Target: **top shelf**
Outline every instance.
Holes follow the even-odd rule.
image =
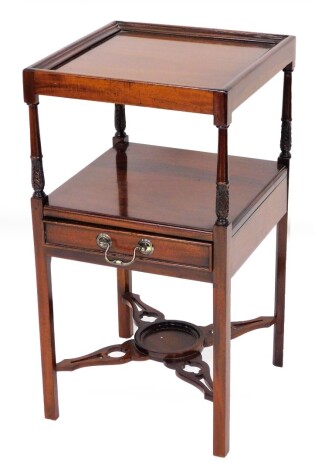
[[[39,94],[119,103],[195,112],[214,115],[216,125],[228,124],[233,110],[279,71],[295,61],[295,37],[287,36],[207,29],[120,22],[114,22],[76,42],[28,68],[24,72],[24,82],[25,100],[29,104],[37,102]]]

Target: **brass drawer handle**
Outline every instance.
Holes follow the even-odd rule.
[[[125,267],[131,265],[135,261],[136,253],[138,250],[141,254],[150,255],[154,252],[154,247],[151,241],[147,239],[143,239],[139,240],[138,244],[134,247],[132,259],[130,261],[126,262],[118,259],[110,260],[107,255],[112,244],[111,238],[108,234],[104,233],[100,233],[96,238],[96,242],[99,247],[105,250],[105,258],[106,262],[112,265],[117,266],[121,266]]]

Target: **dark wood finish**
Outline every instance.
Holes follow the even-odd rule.
[[[269,51],[274,45],[263,43],[256,44],[252,43],[246,47],[241,43],[229,41],[221,42],[205,38],[200,39],[173,37],[161,34],[139,33],[127,32],[129,33],[121,33],[59,67],[55,70],[61,73],[97,77],[109,77],[115,79],[176,86],[211,90],[224,89],[224,84],[228,82],[238,73]],[[219,53],[222,61],[220,68],[214,66],[218,58]],[[189,56],[189,67],[186,61]],[[176,67],[173,66],[176,60]]]
[[[34,68],[45,69],[53,69],[60,66],[78,56],[108,39],[116,34],[120,31],[119,23],[117,21],[113,21],[105,26],[91,33],[50,55],[33,65]]]
[[[126,127],[125,105],[115,104],[115,118],[114,120],[116,132],[114,137],[113,138],[113,146],[116,146],[117,144],[126,143],[129,141],[128,136],[125,131]]]
[[[288,214],[286,213],[277,225],[276,277],[275,290],[275,318],[274,337],[273,360],[273,364],[279,367],[283,366],[284,330],[285,314],[285,296],[286,274],[287,231],[288,219]],[[288,179],[289,177],[289,168],[291,156],[291,145],[292,141],[291,132],[292,110],[292,73],[294,66],[291,62],[284,70],[283,98],[282,113],[281,142],[280,142],[281,152],[278,159],[279,165],[285,165],[288,170]]]
[[[246,333],[253,331],[257,329],[271,327],[275,322],[275,318],[272,316],[262,316],[247,321],[233,322],[231,324],[231,339],[234,339]]]
[[[286,274],[286,262],[287,240],[287,229],[288,215],[286,213],[277,225],[276,259],[276,272],[275,295],[275,316],[274,339],[273,359],[273,363],[275,366],[282,367],[283,365],[284,330],[285,310],[285,296]]]
[[[124,295],[125,302],[129,305],[132,310],[133,317],[135,324],[139,327],[145,325],[149,320],[145,320],[144,317],[148,317],[151,318],[151,321],[159,320],[160,321],[165,320],[165,315],[158,310],[150,306],[142,301],[139,295],[132,293],[128,293]]]
[[[279,66],[281,63],[283,68],[295,60],[295,49],[296,45],[294,36],[288,36],[278,43],[277,47],[272,49],[273,55],[268,57],[268,63],[266,62],[267,57],[263,56],[246,70],[246,77],[242,80],[243,77],[238,76],[234,77],[230,83],[225,87],[228,91],[228,97],[227,112],[228,120],[230,120],[232,112],[250,96],[255,92],[278,72],[279,72]]]
[[[71,220],[122,228],[129,230],[159,233],[166,235],[194,240],[211,241],[213,226],[216,222],[215,205],[217,162],[217,154],[130,143],[125,151],[126,156],[121,155],[119,150],[111,149],[49,195],[49,203],[45,208],[45,217]],[[238,224],[261,204],[270,189],[277,185],[283,176],[284,169],[278,167],[276,162],[229,156],[230,203],[229,218],[233,226]],[[117,172],[117,159],[121,162]]]
[[[139,295],[129,292],[124,295],[125,300],[132,310],[135,323],[138,328],[134,340],[130,340],[124,343],[106,347],[89,354],[76,358],[64,360],[57,364],[57,371],[73,371],[80,368],[103,365],[119,365],[133,360],[137,361],[151,359],[159,362],[163,362],[166,367],[175,370],[177,376],[202,391],[205,399],[213,401],[213,385],[209,365],[203,361],[201,353],[204,347],[213,346],[213,324],[202,327],[181,321],[166,320],[164,314],[145,303],[141,300]],[[272,326],[275,321],[275,316],[269,317],[260,317],[251,320],[231,323],[231,338],[235,338],[254,330]],[[116,358],[115,353],[121,353]]]
[[[243,224],[237,231],[233,233],[232,242],[232,275],[236,272],[259,245],[272,229],[279,221],[283,217],[287,210],[287,201],[286,197],[287,191],[287,179],[285,178],[274,190],[256,210]]]
[[[128,200],[127,175],[127,156],[125,151],[129,138],[125,131],[126,127],[125,105],[115,104],[115,110],[114,121],[116,132],[113,138],[113,146],[117,148],[116,163],[116,167],[118,186],[119,210],[122,217],[128,216],[126,200]],[[117,272],[117,284],[118,306],[119,336],[123,338],[130,338],[133,333],[133,321],[132,314],[129,308],[123,300],[123,295],[132,290],[132,272],[124,269],[119,269]]]
[[[50,268],[51,262],[51,258],[47,256],[43,248],[44,241],[42,228],[43,206],[44,199],[33,197],[31,201],[33,225],[34,243],[35,254],[38,301],[41,353],[44,402],[45,417],[53,420],[57,419],[59,415],[57,382],[54,331],[53,308],[53,302],[51,280],[51,272]]]
[[[230,346],[231,332],[230,309],[231,269],[231,241],[232,229],[231,225],[223,226],[215,225],[214,230],[214,247],[213,294],[213,453],[217,456],[223,457],[229,452],[230,401]]]
[[[256,318],[244,321],[231,322],[231,339],[234,339],[244,334],[255,330],[272,326],[275,322],[275,316],[261,316]],[[206,347],[213,346],[214,339],[213,334],[213,324],[202,327],[198,327],[203,330],[204,336],[204,346]]]
[[[149,255],[138,253],[131,269],[137,269],[137,263],[139,259],[144,262],[157,261],[179,265],[203,268],[212,271],[212,244],[157,236],[150,234],[125,231],[117,231],[110,229],[90,226],[69,224],[56,222],[47,222],[45,225],[45,236],[47,244],[57,245],[90,251],[99,252],[104,258],[104,251],[96,244],[96,239],[99,234],[105,232],[111,237],[112,242],[112,246],[110,250],[110,259],[121,258],[125,261],[129,260],[140,239],[147,238],[153,243],[154,248],[154,252]]]
[[[228,223],[229,207],[229,187],[228,183],[217,183],[216,188],[216,214],[218,218],[217,217],[216,225],[227,225]]]
[[[236,41],[240,43],[250,44],[251,43],[276,45],[281,40],[287,36],[281,35],[252,32],[237,31],[196,27],[187,27],[170,25],[133,22],[127,22],[117,21],[122,32],[161,34],[174,37],[175,38],[190,39],[190,38],[199,40],[204,38],[216,41]]]
[[[194,28],[119,22],[115,22],[73,44],[28,68],[24,72],[25,102],[30,103],[37,102],[37,94],[103,101],[203,113],[214,114],[216,125],[225,125],[231,121],[231,112],[274,75],[294,60],[295,52],[295,37],[274,35]],[[218,104],[222,102],[222,93],[226,95],[224,111]],[[219,59],[221,67],[216,67]]]
[[[118,193],[119,209],[119,217],[128,217],[128,159],[126,151],[128,144],[128,135],[114,136],[113,138],[114,145],[116,150],[116,177]],[[125,134],[122,131],[121,134]]]
[[[281,152],[279,156],[278,161],[280,164],[284,164],[289,169],[289,162],[291,157],[291,153],[290,153],[292,141],[291,134],[292,108],[292,72],[293,68],[291,63],[284,71],[283,101],[282,112],[281,142],[280,142]]]
[[[72,359],[65,359],[57,364],[57,371],[73,371],[85,367],[105,365],[120,365],[132,361],[141,361],[150,359],[147,355],[138,350],[133,340],[129,340],[124,343],[106,347],[87,355]],[[114,353],[122,353],[122,356],[115,357]]]
[[[288,175],[291,145],[291,86],[295,55],[295,38],[291,36],[135,23],[114,22],[24,70],[24,99],[30,106],[30,124],[33,196],[32,200],[45,410],[45,416],[55,420],[58,416],[56,371],[69,370],[95,365],[122,364],[129,361],[151,359],[162,362],[182,379],[202,391],[206,399],[213,400],[213,439],[215,456],[225,456],[229,448],[230,340],[250,331],[274,325],[274,365],[282,366],[283,348]],[[52,256],[73,260],[117,267],[119,336],[130,338],[133,332],[133,321],[139,326],[134,338],[120,345],[110,346],[79,358],[67,359],[56,365],[55,354],[50,262]],[[46,197],[37,107],[40,94],[115,103],[115,134],[112,148]],[[278,72],[284,69],[281,144],[281,154],[276,162],[228,156],[228,129],[234,110]],[[214,154],[129,143],[126,128],[125,104],[211,114],[218,129],[218,153]],[[162,313],[143,303],[137,295],[131,293],[131,269],[146,272],[213,283],[213,325],[199,326],[176,320],[167,320]],[[230,323],[230,299],[231,277],[277,223],[276,291],[274,315]],[[202,359],[202,349],[214,345],[213,382],[208,365]],[[152,242],[154,251],[145,251]],[[141,245],[140,239],[151,240]]]
[[[216,187],[216,213],[217,217],[216,224],[219,225],[228,225],[229,207],[229,183],[228,160],[228,127],[219,127],[218,152],[217,170]]]
[[[229,183],[228,168],[228,126],[225,127],[219,127],[218,130],[219,137],[218,140],[218,153],[217,170],[217,174],[216,183]]]
[[[162,262],[158,260],[149,259],[145,260],[139,257],[132,266],[132,271],[137,271],[186,279],[211,283],[212,281],[212,273],[209,269]],[[59,257],[59,258],[91,263],[99,265],[107,265],[104,257],[104,253],[84,250],[84,251],[75,248],[53,245],[45,245],[45,252],[52,257]]]
[[[210,401],[214,400],[213,399],[213,384],[210,371],[210,367],[206,362],[202,360],[201,354],[198,354],[191,359],[185,359],[181,361],[171,361],[167,360],[163,363],[169,368],[175,370],[176,376],[184,381],[189,383],[194,386],[200,390],[204,393],[204,398]],[[188,365],[192,370],[186,370]]]
[[[30,138],[31,148],[31,154],[32,174],[31,176],[32,186],[34,190],[33,197],[36,198],[41,198],[45,197],[44,189],[45,185],[45,181],[42,160],[42,155],[40,135],[38,113],[38,104],[29,105]]]
[[[154,321],[154,323],[145,325],[140,325],[135,335],[135,341],[138,348],[142,351],[146,351],[152,359],[159,361],[181,359],[184,357],[190,358],[195,356],[196,352],[200,352],[203,348],[204,339],[199,328],[192,324],[187,322],[175,320],[163,320],[159,321]]]
[[[34,70],[31,74],[31,79],[27,73],[25,76],[29,81],[25,88],[31,88],[31,84],[34,83],[33,91],[29,100],[37,99],[37,95],[43,95],[114,103],[118,100],[124,104],[175,110],[209,114],[213,114],[213,99],[212,92],[205,90],[197,90],[181,87],[172,88],[166,85],[150,84],[141,83],[111,79],[107,79],[62,73],[58,71],[42,71]]]
[[[124,295],[132,291],[132,271],[124,269],[117,269],[117,289],[118,309],[119,331],[119,336],[123,338],[130,338],[133,334],[133,319],[131,310],[125,302],[123,298]]]

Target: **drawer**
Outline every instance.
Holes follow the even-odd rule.
[[[56,222],[45,222],[45,239],[46,245],[55,245],[82,251],[98,253],[104,257],[104,249],[100,248],[97,243],[97,238],[100,233],[105,233],[111,238],[111,245],[108,254],[110,260],[120,259],[124,262],[130,261],[132,257],[134,249],[142,239],[150,240],[154,249],[152,253],[148,255],[136,251],[135,267],[138,261],[150,263],[155,262],[159,262],[176,265],[201,268],[212,271],[212,244],[210,243],[152,235],[148,233],[142,233],[120,230],[114,230],[103,227],[87,226]]]

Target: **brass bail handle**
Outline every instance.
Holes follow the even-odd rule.
[[[154,247],[151,241],[147,239],[143,239],[139,240],[138,244],[134,248],[133,255],[130,261],[126,262],[119,259],[110,260],[107,255],[112,244],[111,238],[108,234],[104,233],[100,233],[96,238],[96,242],[99,247],[105,250],[104,254],[106,262],[112,265],[116,266],[120,266],[124,267],[129,266],[135,261],[136,255],[137,250],[142,254],[146,255],[150,255],[154,252]]]

